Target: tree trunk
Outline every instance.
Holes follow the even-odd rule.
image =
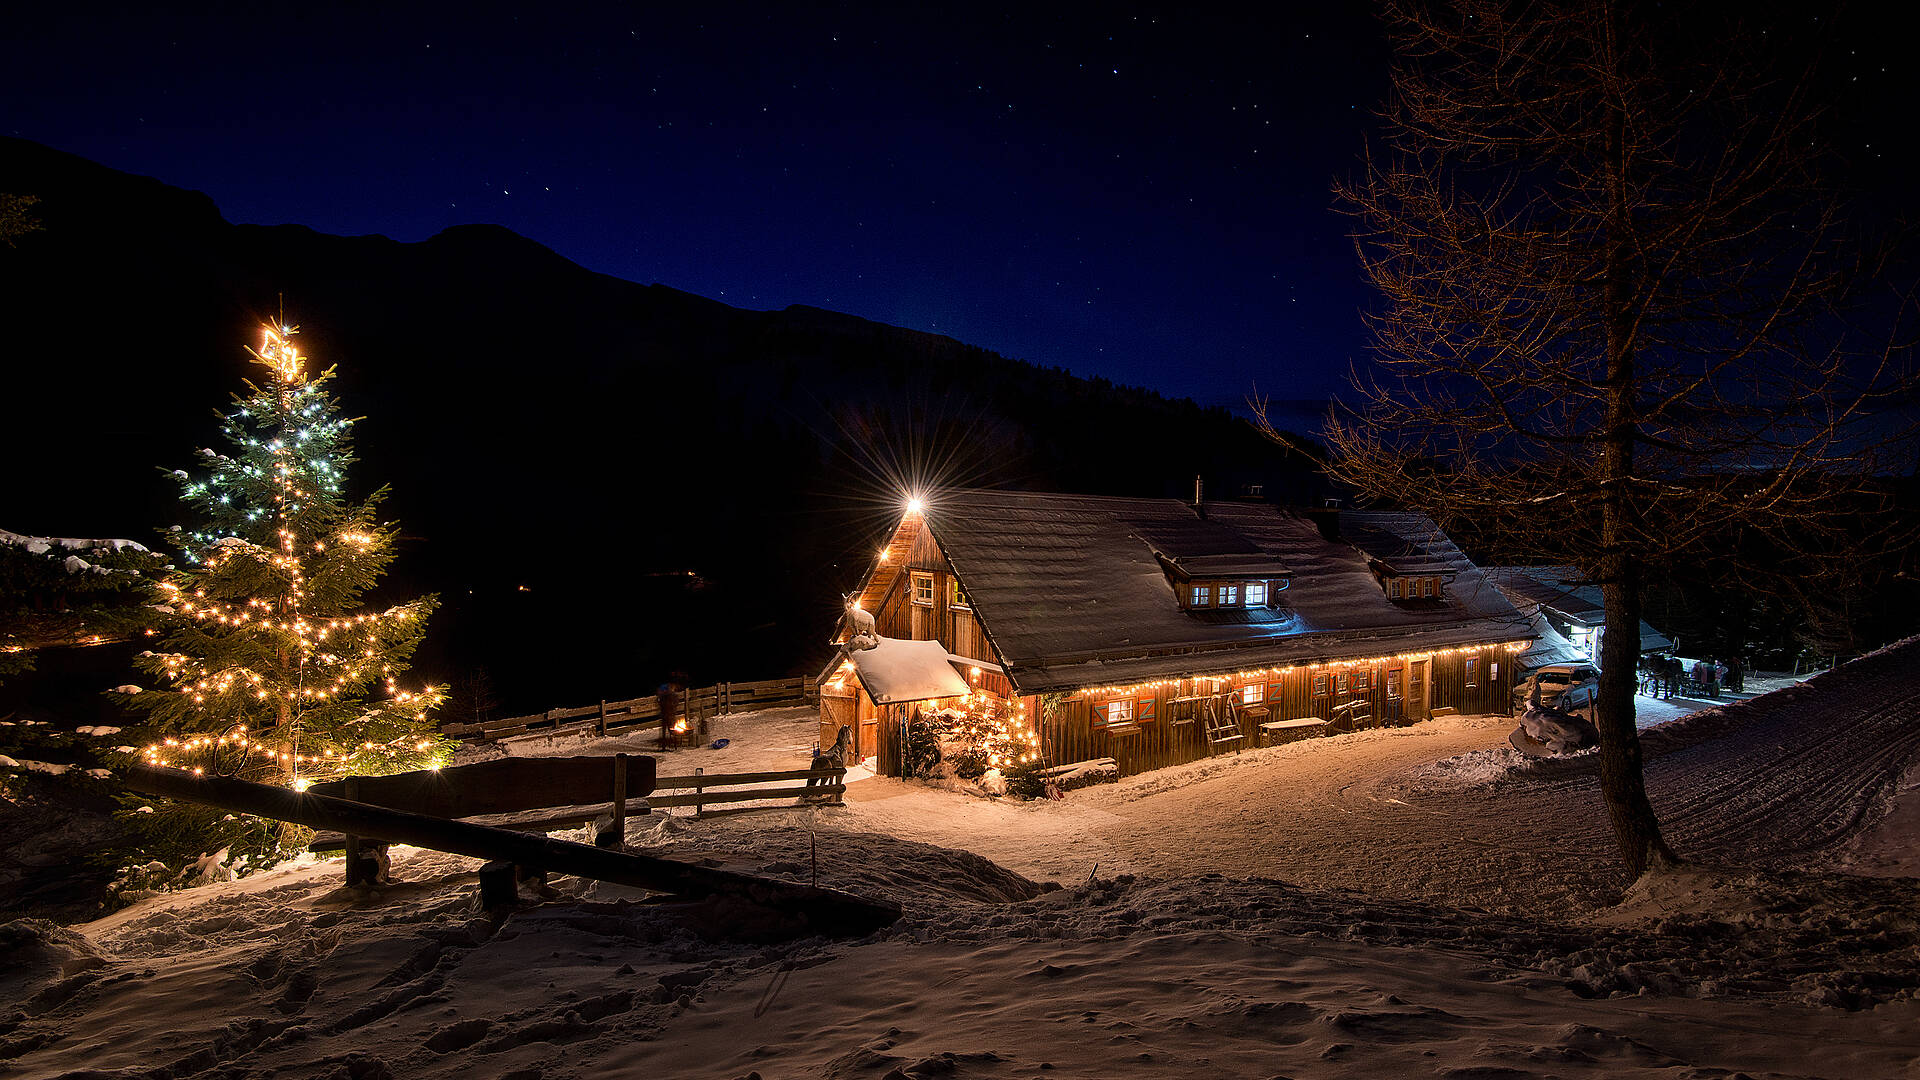
[[[1679,862],[1665,843],[1645,790],[1642,753],[1634,717],[1642,600],[1641,568],[1632,548],[1638,525],[1633,483],[1635,448],[1634,386],[1636,359],[1633,268],[1628,213],[1625,113],[1616,110],[1609,130],[1612,212],[1606,251],[1605,303],[1607,363],[1606,397],[1607,415],[1601,475],[1603,487],[1600,568],[1605,616],[1595,717],[1600,740],[1600,787],[1627,870],[1636,879],[1651,868]]]
[[[1679,861],[1666,845],[1645,790],[1642,751],[1635,724],[1634,699],[1640,638],[1640,585],[1638,569],[1630,558],[1615,553],[1603,560],[1605,625],[1601,646],[1599,683],[1596,704],[1596,725],[1600,738],[1600,770],[1601,788],[1624,863],[1636,879],[1650,868],[1673,865]],[[1609,506],[1608,521],[1613,520],[1613,508]]]

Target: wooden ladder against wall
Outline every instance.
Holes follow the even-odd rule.
[[[1223,748],[1230,747],[1237,753],[1241,750],[1245,737],[1240,728],[1236,701],[1231,698],[1210,697],[1201,702],[1201,717],[1208,744],[1208,750],[1210,757]]]

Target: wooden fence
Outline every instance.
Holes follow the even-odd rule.
[[[842,803],[845,789],[845,768],[828,768],[815,771],[807,769],[756,773],[707,773],[698,768],[693,775],[658,777],[654,782],[654,793],[646,800],[651,808],[691,806],[699,817],[712,805],[766,800],[813,797],[836,804]]]
[[[546,712],[474,723],[444,723],[441,730],[447,736],[469,742],[487,742],[529,733],[566,734],[589,730],[601,734],[660,725],[658,697],[648,696],[620,701],[601,701],[597,705],[550,709]],[[687,690],[682,694],[682,714],[691,724],[702,725],[711,717],[732,711],[816,703],[817,688],[810,677],[794,677],[754,682],[731,682]]]

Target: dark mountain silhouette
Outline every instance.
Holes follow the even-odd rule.
[[[1145,495],[1190,494],[1197,472],[1219,496],[1259,482],[1269,497],[1305,500],[1320,490],[1312,451],[1276,447],[1227,412],[1021,362],[944,338],[804,306],[762,313],[591,272],[502,227],[460,226],[418,243],[227,223],[210,199],[20,140],[0,139],[0,192],[36,195],[42,230],[0,249],[0,346],[6,356],[0,419],[9,437],[4,526],[36,534],[150,536],[183,514],[162,468],[185,467],[217,436],[214,413],[252,372],[242,349],[284,301],[308,354],[340,370],[334,389],[357,426],[357,490],[392,485],[387,511],[406,531],[393,589],[440,591],[446,604],[420,660],[425,672],[444,679],[483,666],[507,710],[642,694],[675,666],[700,680],[761,678],[820,662],[839,602],[897,512],[904,480]]]

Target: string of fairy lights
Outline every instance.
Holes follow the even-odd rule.
[[[147,654],[177,693],[190,696],[193,704],[266,719],[265,732],[235,722],[222,733],[159,739],[139,752],[148,764],[186,768],[198,775],[236,761],[278,766],[296,789],[308,786],[303,771],[346,772],[390,764],[433,746],[416,733],[440,698],[437,690],[407,691],[396,682],[393,664],[384,659],[394,642],[418,633],[409,625],[422,616],[420,602],[403,603],[378,612],[328,616],[312,611],[310,560],[330,554],[336,562],[375,555],[384,538],[351,523],[327,536],[304,535],[309,525],[333,525],[326,514],[310,515],[339,495],[342,466],[351,459],[339,445],[352,420],[332,418],[318,380],[308,381],[289,326],[267,326],[260,349],[248,351],[275,375],[269,393],[258,390],[227,418],[226,435],[260,461],[203,451],[213,470],[209,480],[184,484],[187,496],[207,510],[212,526],[193,533],[182,543],[201,570],[188,585],[162,581],[163,609],[200,625],[214,635],[257,635],[256,663],[209,660],[179,652]],[[380,720],[403,720],[408,731],[343,747],[336,731],[317,748],[302,748],[302,722],[310,708],[351,703],[375,680],[386,694],[357,717],[359,728],[378,728]],[[267,571],[267,586],[242,597],[209,596],[206,586],[238,560],[251,560]],[[269,513],[278,524],[268,546],[232,534]],[[235,508],[231,489],[261,487],[271,492],[269,505]]]
[[[958,708],[936,706],[932,713],[947,719],[947,737],[969,744],[981,752],[988,767],[1001,768],[1038,761],[1040,757],[1040,739],[1029,723],[1025,701],[1003,699],[984,691],[971,691],[958,699]]]
[[[1281,665],[1253,668],[1228,674],[1198,675],[1167,677],[1134,683],[1082,687],[1078,692],[1086,697],[1122,697],[1139,694],[1144,691],[1181,686],[1186,683],[1210,683],[1216,688],[1228,684],[1291,674],[1302,670],[1313,672],[1433,659],[1445,656],[1477,654],[1491,650],[1502,650],[1510,654],[1526,650],[1532,642],[1516,642],[1475,644],[1448,648],[1437,648],[1370,657],[1320,661],[1303,665]]]

